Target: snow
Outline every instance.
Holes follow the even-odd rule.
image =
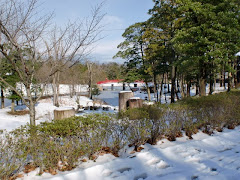
[[[72,110],[74,108],[70,107],[61,107],[54,109],[57,111],[69,110]]]
[[[25,124],[29,123],[29,114],[23,115],[11,115],[7,112],[10,112],[10,107],[7,107],[3,109],[0,109],[0,129],[5,129],[8,131],[10,131],[21,126],[22,125],[27,125]],[[38,124],[41,122],[45,121],[49,121],[53,119],[53,112],[56,107],[51,104],[53,103],[47,103],[39,101],[41,102],[36,105],[36,124]],[[19,106],[15,109],[19,110],[26,109],[26,106]]]
[[[59,172],[54,176],[47,173],[37,177],[38,169],[28,174],[24,174],[24,180],[40,179],[61,180],[75,180],[79,179],[90,180],[110,180],[115,179],[119,180],[138,179],[154,180],[161,179],[174,179],[178,180],[183,179],[239,179],[240,173],[240,142],[239,137],[240,127],[238,127],[234,130],[225,129],[223,133],[216,132],[212,137],[201,132],[193,136],[193,140],[189,140],[186,136],[179,138],[174,142],[170,142],[164,138],[155,145],[146,144],[141,147],[145,148],[140,152],[131,154],[132,148],[125,147],[122,151],[121,156],[117,158],[109,154],[102,155],[95,161],[82,162],[79,167],[69,172]]]
[[[139,97],[133,97],[129,99],[136,100],[140,99],[140,97]]]
[[[121,91],[118,93],[131,93],[133,91]]]
[[[234,55],[236,56],[240,56],[240,52],[239,52]]]
[[[74,89],[74,92],[83,93],[88,91],[88,85],[74,85],[74,88],[73,87],[72,85],[62,84],[60,84],[59,87],[59,94],[70,94],[70,92]],[[52,84],[48,84],[45,86],[45,90],[43,95],[46,96],[53,95],[53,86]],[[26,91],[24,85],[20,83],[17,83],[17,89],[21,90],[24,95],[26,96]],[[7,94],[9,93],[7,89],[5,92]]]
[[[59,100],[60,107],[53,106],[53,102],[52,98],[43,99],[38,102],[35,107],[36,109],[36,124],[40,124],[40,122],[49,121],[50,121],[55,118],[54,117],[54,110],[66,110],[73,109],[74,107],[75,111],[78,107],[78,103],[80,104],[79,105],[84,107],[89,106],[97,106],[101,108],[97,110],[86,110],[80,109],[78,114],[75,115],[78,116],[93,113],[102,113],[102,112],[114,113],[118,111],[118,107],[116,107],[108,105],[103,105],[99,103],[94,103],[93,100],[89,99],[88,97],[82,96],[74,96],[71,98],[68,96],[61,96],[60,95]],[[29,123],[29,114],[23,115],[12,115],[7,112],[11,111],[11,107],[7,107],[3,109],[0,109],[0,130],[3,129],[7,129],[5,130],[10,131],[28,123]],[[16,106],[14,110],[24,110],[28,108],[24,105],[20,106]],[[109,111],[103,111],[101,107],[109,107]]]
[[[75,95],[72,99],[68,96],[61,96],[59,100],[60,106],[61,107],[57,107],[53,105],[53,101],[51,98],[43,99],[38,102],[35,107],[36,109],[36,124],[40,124],[40,122],[49,121],[50,121],[54,118],[54,114],[53,113],[55,109],[62,110],[77,108],[77,98]],[[30,122],[29,121],[29,114],[23,115],[12,115],[8,113],[12,109],[9,107],[7,107],[3,109],[0,109],[0,129],[5,129],[8,131],[10,131],[21,126],[21,125],[25,125]],[[79,101],[80,105],[84,106],[92,104],[92,100],[84,96],[79,96]],[[24,110],[28,108],[24,105],[20,106],[16,106],[15,110]],[[85,112],[88,113],[90,112]]]

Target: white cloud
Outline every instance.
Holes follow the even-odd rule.
[[[116,16],[108,15],[106,15],[103,20],[104,24],[115,25],[117,25],[120,26],[118,25],[122,26],[124,22],[124,20]]]
[[[107,40],[99,42],[96,46],[92,52],[92,54],[94,57],[94,59],[104,62],[115,61],[119,61],[119,59],[117,60],[118,59],[113,60],[112,57],[120,50],[116,47],[124,40],[122,39],[117,39],[113,40]]]
[[[123,40],[121,39],[117,39],[119,40],[110,40],[99,42],[99,43],[94,50],[94,53],[101,54],[103,55],[111,53],[111,54],[116,53],[117,53],[118,50],[117,47]]]

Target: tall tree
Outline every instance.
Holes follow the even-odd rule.
[[[151,99],[150,92],[148,84],[151,80],[151,76],[149,73],[148,69],[148,65],[145,52],[146,48],[147,48],[148,42],[144,40],[144,34],[147,29],[147,23],[145,22],[140,22],[142,23],[137,23],[128,27],[125,31],[122,36],[125,38],[125,41],[119,44],[117,48],[122,49],[113,57],[120,57],[126,60],[125,64],[129,72],[133,72],[136,73],[137,71],[138,76],[136,76],[136,78],[140,78],[144,80],[146,84],[148,93],[148,97],[149,101]],[[133,74],[132,73],[126,73],[131,76],[131,80],[133,76]]]
[[[149,10],[149,15],[150,13],[151,17],[149,20],[153,26],[159,30],[162,34],[162,35],[165,45],[164,52],[165,50],[165,57],[164,57],[168,62],[171,68],[171,101],[173,104],[175,97],[176,83],[176,70],[177,72],[176,64],[178,57],[176,53],[174,48],[174,44],[172,43],[172,39],[173,39],[176,33],[179,28],[179,22],[182,18],[179,18],[179,12],[177,11],[178,5],[176,0],[152,0],[155,4],[153,8]]]

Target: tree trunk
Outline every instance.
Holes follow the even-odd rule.
[[[147,82],[145,82],[146,84],[148,97],[148,100],[151,101],[151,96],[150,89]]]
[[[199,80],[199,95],[202,96],[206,96],[206,80],[202,77],[200,77]]]
[[[221,70],[220,75],[220,80],[219,78],[220,83],[220,87],[223,87],[223,72]]]
[[[236,73],[238,74],[236,74],[237,78],[237,82],[239,85],[240,81],[240,56],[238,56],[237,59],[237,69]]]
[[[92,99],[92,64],[91,63],[87,63],[88,72],[89,76],[89,83],[88,81],[89,89],[89,98]]]
[[[60,90],[59,85],[60,87],[59,83],[60,77],[60,71],[59,71],[55,74],[57,75],[56,88],[57,92],[56,97],[56,106],[59,107],[59,100]]]
[[[227,90],[228,92],[231,91],[232,87],[231,80],[232,75],[231,72],[228,72],[228,89]]]
[[[176,93],[177,100],[180,100],[177,89],[175,89],[175,95]]]
[[[154,96],[156,99],[156,94],[158,89],[157,86],[157,81],[155,72],[153,76],[154,86]]]
[[[206,96],[206,67],[205,67],[206,65],[203,60],[200,60],[199,63],[200,68],[199,83],[199,95],[202,96]]]
[[[30,119],[30,126],[34,126],[36,125],[35,120],[35,104],[31,94],[31,90],[30,87],[26,87],[28,101],[28,105],[27,105],[29,109]]]
[[[55,79],[53,76],[52,90],[53,88],[53,105],[56,106],[56,98],[57,100],[56,96],[57,98],[57,93],[56,86]]]
[[[200,94],[199,93],[199,79],[196,83],[196,95]]]
[[[74,96],[75,92],[75,88],[74,84],[70,85],[69,84],[70,94],[70,98],[72,98]]]
[[[234,83],[234,87],[237,88],[238,84],[238,80],[236,79],[238,79],[237,75],[238,69],[237,70],[238,62],[238,58],[239,57],[235,58],[234,63],[234,71],[235,69],[234,77],[234,81],[233,79]]]
[[[180,81],[181,88],[179,89],[181,89],[180,94],[181,92],[181,98],[183,99],[185,96],[185,91],[184,82],[184,78],[182,74]]]
[[[35,105],[32,100],[30,100],[29,105],[30,120],[30,124],[31,126],[35,126],[36,125],[35,118]]]
[[[213,61],[210,66],[211,66],[210,69],[210,84],[209,82],[210,87],[209,94],[212,95],[214,90],[214,86],[213,88],[214,82],[214,72],[213,68],[214,66]]]
[[[190,97],[191,84],[191,80],[187,82],[187,97]]]
[[[4,96],[4,92],[2,86],[1,89],[1,108],[3,109],[5,107]]]
[[[11,101],[11,112],[14,113],[15,111],[15,103],[13,98]]]
[[[164,78],[164,74],[163,72],[162,78],[160,90],[160,92],[159,97],[160,95],[159,99],[160,105],[161,103],[161,99],[163,92],[162,94],[163,88]]]
[[[176,78],[176,68],[173,64],[172,68],[171,77],[171,103],[174,103],[175,102],[174,98],[175,100],[175,96],[176,82],[175,84]]]
[[[211,73],[210,78],[210,82],[209,86],[210,84],[210,89],[209,94],[212,95],[214,90],[213,88],[214,82],[213,75]]]
[[[169,80],[168,78],[168,82],[167,91],[168,89],[167,93],[168,93],[172,92],[170,90],[170,85]]]
[[[53,89],[53,105],[59,107],[59,72],[56,72],[53,76],[53,81],[52,85]]]
[[[151,101],[151,98],[150,89],[148,85],[148,83],[146,83],[147,91],[148,96],[148,100]]]
[[[89,98],[92,99],[92,85],[90,81],[89,84]]]
[[[233,81],[232,83],[233,79],[233,76],[231,71],[229,71],[228,74],[228,91],[227,89],[228,92],[232,90],[231,89],[233,88]],[[232,66],[232,60],[229,64],[229,66]]]
[[[225,90],[226,88],[226,82],[225,84],[226,80],[225,72],[225,68],[224,66],[223,75],[223,85]]]
[[[176,89],[177,93],[180,93],[180,87],[179,82],[179,78],[177,78],[177,84]]]

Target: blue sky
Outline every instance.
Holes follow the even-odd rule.
[[[147,20],[150,17],[147,13],[149,9],[153,7],[153,3],[152,0],[106,0],[102,12],[107,14],[106,15],[103,22],[105,24],[104,31],[102,35],[104,38],[98,42],[96,44],[95,48],[90,58],[94,61],[105,62],[109,62],[113,61],[118,62],[123,62],[123,60],[117,59],[113,60],[112,57],[118,52],[117,45],[123,41],[122,34],[127,27],[135,23]],[[54,21],[58,24],[61,25],[65,23],[70,19],[82,18],[90,15],[91,7],[102,2],[101,0],[41,0],[40,2],[42,3],[41,7],[44,13],[54,11],[55,15]]]

